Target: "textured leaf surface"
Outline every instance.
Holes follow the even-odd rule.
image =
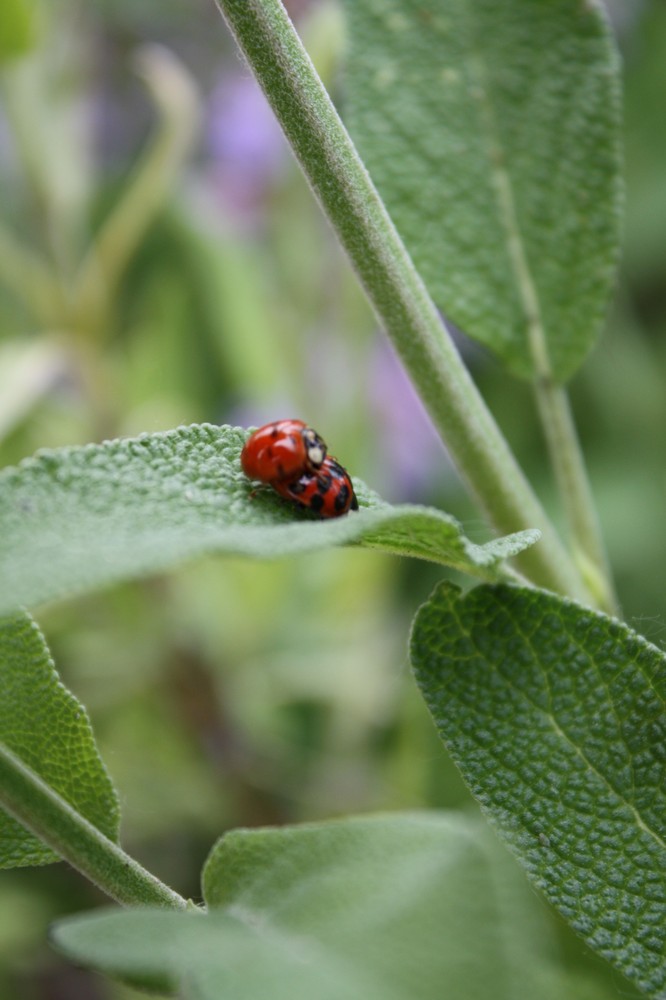
[[[411,651],[417,678],[439,730],[468,783],[538,885],[592,947],[611,961],[651,997],[666,997],[666,657],[621,623],[548,594],[503,586],[481,586],[463,598],[454,586],[439,587],[416,616]]]
[[[75,960],[123,975],[153,976],[166,973],[183,982],[184,996],[209,1000],[256,1000],[257,996],[280,1000],[441,1000],[443,982],[455,1000],[476,1000],[480,997],[511,1000],[523,995],[542,1000],[571,996],[555,969],[553,949],[543,911],[508,855],[480,824],[457,817],[431,813],[370,817],[287,829],[231,832],[216,845],[206,865],[203,878],[208,916],[138,911],[64,920],[55,931],[56,944]]]
[[[34,622],[25,614],[0,623],[0,741],[109,838],[117,839],[119,815],[117,799],[111,782],[97,751],[89,721],[82,705],[60,682],[42,636]],[[0,808],[0,867],[43,864],[60,859]]]
[[[329,522],[316,521],[279,498],[270,487],[257,489],[242,473],[238,456],[248,432],[239,428],[198,425],[143,437],[46,452],[0,473],[0,614],[72,593],[79,593],[120,580],[158,572],[188,558],[211,553],[228,553],[267,558],[303,553],[331,545],[359,542],[389,551],[440,561],[487,579],[495,579],[502,560],[524,549],[538,538],[538,531],[523,532],[479,546],[468,541],[454,518],[433,509],[412,506],[390,507],[355,480],[362,510]]]
[[[494,350],[514,372],[527,377],[543,367],[536,325],[541,319],[553,374],[563,380],[575,371],[595,338],[610,290],[617,255],[620,189],[618,72],[616,59],[598,3],[579,0],[364,0],[347,0],[349,48],[347,71],[348,122],[352,134],[388,208],[435,300],[452,322]]]

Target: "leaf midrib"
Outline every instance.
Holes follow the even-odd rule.
[[[554,710],[550,713],[545,711],[528,693],[514,685],[510,678],[502,675],[504,680],[517,694],[525,699],[535,711],[539,713],[548,721],[556,736],[566,743],[586,766],[625,807],[634,816],[637,826],[650,836],[661,849],[666,851],[666,841],[643,818],[637,807],[626,798],[596,766],[588,757],[580,746],[561,728],[556,719]],[[517,632],[521,635],[531,651],[535,663],[541,671],[550,694],[551,705],[553,700],[548,674],[541,665],[540,658],[530,636],[521,627],[520,622],[512,617],[512,623]],[[578,646],[580,652],[585,655],[589,663],[591,663],[590,655]],[[471,630],[468,634],[472,640]],[[462,628],[462,622],[458,617]]]
[[[490,96],[489,79],[483,55],[484,47],[477,43],[478,33],[475,29],[471,65],[480,85],[471,94],[472,101],[476,97],[480,113],[479,117],[486,134],[489,174],[495,194],[499,222],[506,235],[506,246],[526,324],[528,346],[537,378],[547,381],[552,380],[552,367],[539,297],[529,263],[523,235],[518,221],[513,186],[509,172],[502,164],[507,162],[505,149],[502,143],[492,100]],[[469,3],[470,23],[474,23],[474,8]]]

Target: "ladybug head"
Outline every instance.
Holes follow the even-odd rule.
[[[315,469],[320,468],[326,456],[327,452],[326,445],[321,437],[311,427],[307,427],[302,430],[302,435],[310,465]]]

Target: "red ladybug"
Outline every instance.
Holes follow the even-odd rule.
[[[263,426],[254,432],[247,441],[241,453],[241,463],[244,473],[250,478],[272,485],[296,479],[305,474],[311,474],[321,467],[327,453],[326,445],[319,435],[302,421],[293,419],[286,419],[273,422]]]
[[[283,497],[301,507],[306,508],[324,518],[334,518],[345,514],[350,510],[358,510],[358,503],[350,477],[345,469],[334,458],[327,456],[323,461],[320,468],[313,472],[306,472],[294,480],[273,482],[273,488]]]

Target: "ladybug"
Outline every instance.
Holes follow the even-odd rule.
[[[312,474],[322,467],[327,451],[326,445],[319,435],[302,421],[293,419],[285,419],[266,424],[254,432],[247,441],[241,453],[241,463],[244,473],[250,478],[272,485],[297,480],[303,475]]]
[[[350,477],[342,465],[333,457],[327,455],[318,469],[313,472],[306,472],[294,480],[272,482],[273,487],[279,495],[299,506],[308,509],[322,518],[334,518],[345,514],[350,510],[358,510],[358,503]]]

